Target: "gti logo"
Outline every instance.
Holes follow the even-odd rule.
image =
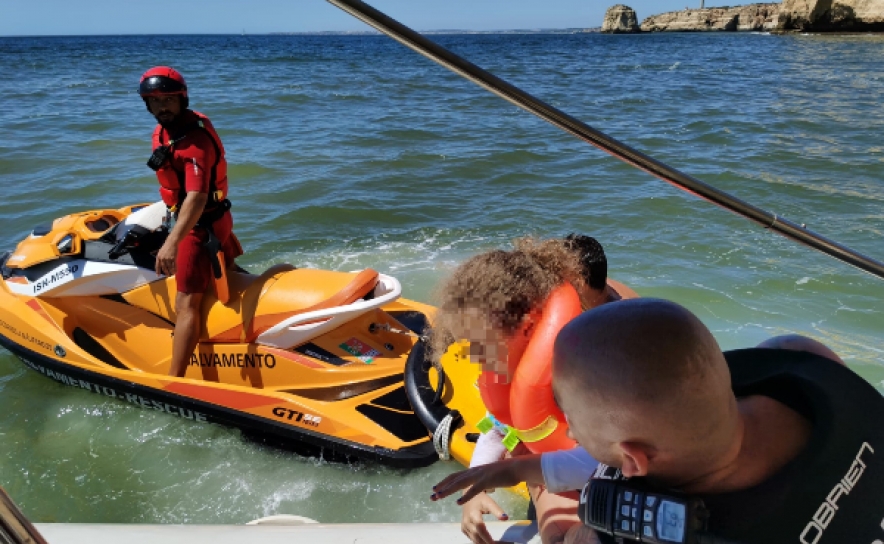
[[[271,411],[274,415],[282,419],[293,420],[298,423],[315,427],[319,426],[322,420],[322,416],[316,416],[293,410],[282,407],[276,407]]]

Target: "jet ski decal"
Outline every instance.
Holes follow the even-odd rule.
[[[341,349],[354,356],[366,364],[372,364],[375,358],[381,356],[380,352],[365,344],[356,338],[352,338],[339,346]]]
[[[253,354],[245,353],[229,354],[207,353],[199,353],[199,357],[194,353],[189,364],[190,366],[209,367],[213,367],[264,368],[271,369],[275,368],[277,363],[274,355],[270,354]]]
[[[50,352],[54,352],[52,344],[43,341],[24,331],[19,330],[10,324],[0,319],[0,327],[10,332],[13,336],[17,336],[41,349]]]
[[[112,398],[122,400],[138,406],[149,408],[162,412],[199,422],[207,422],[209,418],[206,414],[169,403],[146,398],[138,394],[126,392],[119,392],[115,389],[90,382],[85,380],[73,378],[65,374],[42,366],[22,358],[22,360],[27,366],[49,378],[68,386],[77,387]]]

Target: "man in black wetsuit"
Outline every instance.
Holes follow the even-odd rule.
[[[674,493],[702,500],[709,514],[703,542],[831,544],[880,544],[884,539],[884,427],[878,414],[884,413],[884,398],[869,384],[844,366],[828,348],[807,339],[784,339],[775,346],[787,349],[753,349],[722,353],[711,333],[689,310],[664,300],[638,299],[600,307],[578,317],[561,331],[555,346],[554,390],[576,440],[603,465],[596,473],[649,488],[663,495]],[[614,542],[613,538],[581,527],[566,540],[575,543]],[[637,519],[639,534],[656,528]]]

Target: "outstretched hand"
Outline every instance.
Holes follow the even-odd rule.
[[[434,493],[430,499],[434,501],[445,498],[459,490],[468,489],[457,502],[461,506],[480,493],[502,487],[512,487],[524,481],[535,483],[542,483],[542,472],[540,462],[540,455],[529,455],[507,459],[497,462],[472,468],[464,471],[453,473],[434,486]],[[535,481],[540,473],[540,482]]]

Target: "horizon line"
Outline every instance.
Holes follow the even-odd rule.
[[[340,30],[329,30],[327,31],[282,31],[249,33],[223,32],[217,33],[213,32],[159,33],[108,33],[86,34],[20,34],[0,35],[0,38],[59,38],[82,37],[116,37],[131,36],[135,37],[158,36],[274,36],[297,35],[350,35],[383,36],[381,32],[374,30],[356,30],[352,31]],[[485,30],[449,29],[417,30],[422,34],[484,34],[507,33],[533,33],[537,34],[546,33],[592,33],[598,31],[601,27],[572,27],[528,29],[497,29]]]

